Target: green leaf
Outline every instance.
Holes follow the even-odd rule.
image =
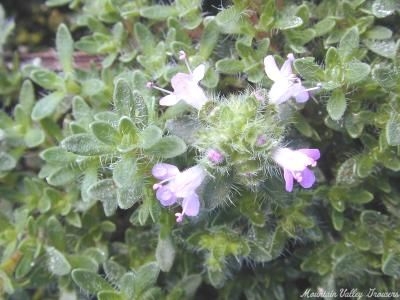
[[[325,75],[323,71],[318,64],[315,63],[313,57],[305,57],[307,58],[296,59],[294,62],[294,66],[297,72],[299,72],[301,76],[305,78],[307,80],[315,82],[319,82],[324,81],[325,77]]]
[[[61,276],[65,275],[69,273],[71,269],[71,267],[69,263],[63,254],[55,248],[53,247],[47,247],[46,250],[48,257],[48,267],[50,272],[55,275]]]
[[[378,25],[377,25],[373,27],[366,32],[365,35],[368,39],[376,40],[387,39],[391,38],[393,33],[392,30],[386,27]]]
[[[45,138],[45,135],[43,131],[39,128],[36,128],[32,127],[34,128],[29,128],[27,132],[25,133],[24,140],[27,147],[30,148],[36,147],[44,142]]]
[[[136,295],[139,296],[144,292],[150,288],[156,283],[160,270],[156,262],[151,262],[144,265],[143,265],[137,270],[134,283],[134,290]]]
[[[132,181],[131,184],[133,186],[129,187],[119,188],[117,191],[117,200],[118,206],[122,209],[127,209],[131,208],[134,204],[140,200],[142,195],[141,194],[137,182]]]
[[[332,93],[328,101],[327,106],[327,110],[331,118],[336,121],[341,119],[346,109],[347,105],[344,93],[341,89],[337,89],[332,92]]]
[[[20,90],[19,97],[19,103],[24,110],[27,114],[31,114],[31,112],[35,102],[35,95],[33,86],[30,80],[25,80],[22,85]]]
[[[200,47],[198,53],[204,60],[207,60],[214,50],[214,49],[217,44],[219,37],[219,30],[218,26],[214,20],[212,20],[206,24],[199,44]]]
[[[355,51],[358,50],[359,46],[359,33],[356,27],[353,27],[345,33],[341,39],[339,44],[338,53],[340,57],[341,57],[343,61],[347,61],[354,57]]]
[[[395,90],[399,84],[400,82],[400,75],[399,71],[388,67],[381,67],[379,68],[375,68],[374,67],[372,76],[378,83],[380,85],[385,89],[390,90]]]
[[[325,60],[326,69],[332,69],[341,65],[341,62],[339,54],[336,48],[332,47],[330,47],[326,53]]]
[[[134,295],[135,274],[132,272],[128,272],[124,274],[119,281],[120,290],[121,290],[128,300],[129,299],[133,299]]]
[[[176,136],[167,136],[162,138],[150,148],[146,149],[146,152],[150,154],[158,156],[162,158],[171,158],[179,155],[185,152],[187,148],[187,147],[183,140],[179,138]]]
[[[397,10],[400,10],[400,6],[397,0],[375,0],[373,4],[372,5],[372,13],[378,18],[384,18],[394,13],[396,9]]]
[[[286,30],[296,28],[302,25],[303,24],[303,20],[300,17],[296,16],[284,15],[280,17],[279,18],[275,23],[275,27],[280,30]]]
[[[30,74],[30,78],[37,84],[45,89],[49,90],[53,90],[62,88],[64,84],[63,80],[56,74],[55,73],[45,69],[38,69],[40,70],[35,70]]]
[[[131,119],[127,117],[123,117],[120,119],[119,126],[119,131],[122,136],[120,145],[117,147],[120,152],[128,152],[132,150],[137,147],[139,137],[139,133],[138,129],[135,125],[131,120]]]
[[[66,185],[70,183],[76,179],[81,172],[78,168],[73,168],[67,165],[60,168],[54,172],[49,176],[46,179],[49,184],[55,186],[61,186]]]
[[[216,70],[223,73],[228,74],[236,74],[242,72],[244,72],[243,71],[245,67],[244,63],[241,61],[234,59],[224,58],[226,59],[222,59],[216,62]]]
[[[367,48],[377,54],[383,57],[391,59],[394,59],[396,55],[397,45],[393,40],[365,40],[363,41]]]
[[[117,190],[114,181],[111,179],[103,179],[90,186],[88,190],[88,195],[92,198],[100,200],[103,204],[104,209],[106,216],[110,216],[114,214],[118,206],[117,197]]]
[[[165,237],[167,238],[159,238],[158,241],[156,249],[156,257],[157,263],[160,268],[163,272],[169,272],[173,265],[174,259],[175,259],[176,251],[170,236]]]
[[[392,113],[387,123],[386,124],[386,137],[388,144],[392,146],[396,146],[400,145],[400,117],[398,113]]]
[[[82,82],[82,95],[85,96],[93,96],[103,92],[106,87],[104,82],[101,80],[93,78],[92,78]]]
[[[151,125],[147,127],[141,132],[140,140],[141,138],[141,147],[144,149],[148,149],[161,140],[162,136],[162,131],[159,127],[152,125]]]
[[[118,131],[112,126],[109,123],[100,121],[97,121],[90,124],[90,128],[92,132],[97,139],[105,144],[114,146],[119,144],[121,140],[121,137]]]
[[[135,111],[135,105],[132,92],[130,85],[127,81],[123,79],[120,79],[116,82],[115,86],[113,98],[114,104],[114,106],[119,114],[127,116],[134,117]]]
[[[52,163],[66,163],[75,161],[76,157],[77,156],[73,154],[60,147],[56,146],[57,147],[51,147],[46,149],[40,153],[40,157],[47,162]]]
[[[393,277],[397,279],[400,278],[400,254],[398,253],[388,253],[382,257],[382,272],[387,275]]]
[[[132,186],[133,183],[135,178],[134,178],[137,172],[136,162],[135,158],[131,157],[122,157],[121,160],[116,163],[114,168],[113,171],[113,179],[117,187],[128,187]]]
[[[113,152],[112,148],[98,141],[95,137],[90,134],[83,133],[79,134],[72,135],[68,137],[61,142],[61,147],[65,149],[70,152],[80,155],[85,156],[91,156],[100,155]]]
[[[71,274],[73,281],[82,289],[88,293],[93,294],[95,294],[100,291],[104,290],[108,290],[112,291],[114,290],[111,284],[110,285],[107,281],[97,274],[93,272],[83,269],[74,269]]]
[[[141,46],[142,52],[147,54],[148,55],[149,55],[155,52],[156,44],[153,36],[149,29],[146,26],[139,22],[135,22],[134,30],[135,36],[137,40],[137,44]]]
[[[7,153],[3,152],[0,152],[0,171],[7,171],[11,170],[15,167],[17,163],[16,159]]]
[[[105,262],[104,261],[103,266],[104,272],[107,279],[112,282],[116,282],[123,276],[126,271],[125,267],[124,267],[118,263],[112,260],[109,260]]]
[[[370,72],[371,68],[368,64],[357,61],[351,61],[346,65],[346,69],[344,74],[345,80],[347,84],[352,84],[357,83],[363,80],[367,77]]]
[[[169,18],[169,17],[173,17],[178,15],[178,12],[175,6],[171,5],[152,5],[154,6],[145,7],[141,8],[139,12],[142,17],[150,19],[159,20],[165,20]]]
[[[58,28],[56,36],[56,47],[59,60],[63,69],[65,73],[72,73],[74,69],[73,68],[73,40],[68,28],[65,24],[61,24]]]
[[[64,93],[58,92],[54,92],[42,98],[37,102],[36,103],[32,111],[32,112],[31,116],[34,121],[37,121],[49,116],[53,115],[56,110],[58,105],[60,104],[64,97]]]
[[[102,291],[97,294],[97,296],[98,300],[126,300],[125,296],[124,298],[120,293],[113,291]]]
[[[335,27],[336,23],[336,22],[332,17],[328,16],[320,21],[314,25],[313,29],[315,30],[315,37],[323,36],[324,35],[328,33]]]

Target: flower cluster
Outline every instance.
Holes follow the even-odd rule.
[[[200,199],[195,190],[200,186],[207,174],[202,166],[196,165],[181,172],[176,166],[164,163],[157,163],[152,170],[153,177],[161,181],[152,186],[156,193],[156,197],[163,206],[169,206],[178,204],[182,207],[182,211],[175,214],[177,222],[182,222],[184,216],[197,216],[200,209]],[[269,155],[276,164],[282,168],[286,192],[292,192],[295,180],[304,188],[312,187],[316,179],[314,174],[310,167],[315,167],[320,155],[319,149],[302,149],[294,150],[287,148],[274,146]],[[269,55],[264,58],[264,65],[266,74],[273,82],[267,96],[270,104],[279,105],[293,98],[299,103],[305,103],[310,97],[309,92],[321,87],[306,89],[302,84],[301,80],[292,70],[292,64],[295,59],[293,54],[288,54],[287,59],[279,69],[273,56]],[[209,99],[199,84],[205,74],[205,65],[201,64],[191,71],[185,52],[180,52],[179,60],[184,60],[190,73],[178,73],[172,77],[171,82],[173,92],[160,88],[151,83],[147,85],[169,94],[160,99],[159,105],[170,106],[182,100],[199,111]],[[209,148],[204,154],[212,168],[226,162],[227,158],[222,152],[214,148]],[[255,146],[260,147],[267,141],[267,135],[262,133],[258,137],[255,142]]]

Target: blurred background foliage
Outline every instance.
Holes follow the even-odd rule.
[[[400,146],[399,2],[395,0],[247,1],[54,0],[42,1],[3,0],[4,13],[0,11],[0,51],[0,295],[9,299],[226,299],[297,299],[308,287],[315,291],[338,291],[343,288],[382,292],[399,291],[400,263]],[[279,117],[290,116],[289,120],[271,126],[285,126],[286,139],[293,147],[318,147],[322,154],[317,171],[318,185],[313,189],[285,193],[279,175],[266,178],[245,181],[243,174],[261,171],[240,154],[235,162],[238,172],[233,176],[217,176],[202,186],[203,212],[198,218],[176,226],[172,211],[159,206],[152,189],[151,166],[161,158],[186,168],[202,155],[192,147],[186,152],[185,143],[191,145],[197,114],[180,105],[165,110],[158,107],[159,94],[146,88],[149,79],[166,88],[172,76],[186,68],[176,60],[179,50],[186,50],[192,67],[205,62],[208,69],[202,84],[210,93],[228,97],[221,104],[228,111],[255,100],[249,91],[271,88],[261,63],[266,55],[273,54],[280,61],[291,51],[297,57],[294,66],[307,87],[322,83],[322,89],[305,105],[287,104],[278,111]],[[235,135],[205,113],[197,115],[214,129]],[[253,115],[232,115],[240,122]]]

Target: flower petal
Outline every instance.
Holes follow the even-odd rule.
[[[294,57],[293,54],[289,53],[287,57],[289,57],[285,61],[280,70],[280,72],[281,76],[286,77],[286,78],[291,77],[293,73],[292,68],[292,62],[294,61]]]
[[[174,204],[175,202],[176,204],[176,195],[166,186],[162,186],[158,188],[156,193],[156,197],[163,206],[169,206]]]
[[[192,75],[193,81],[197,83],[204,78],[205,72],[205,65],[203,64],[201,64],[195,68],[192,73]]]
[[[159,104],[165,106],[170,106],[174,105],[179,102],[180,99],[173,94],[168,94],[170,95],[165,96],[160,99]]]
[[[269,103],[273,104],[278,105],[288,100],[292,96],[292,92],[290,88],[291,84],[288,80],[284,79],[280,79],[280,80],[275,81],[268,93]]]
[[[192,193],[183,199],[182,204],[182,214],[185,214],[189,216],[197,216],[199,212],[200,206],[199,198],[197,194],[196,193]]]
[[[284,173],[285,187],[286,191],[291,192],[293,189],[293,177],[290,171],[286,169],[284,169]]]
[[[296,150],[304,154],[311,158],[315,161],[319,159],[320,157],[320,153],[319,149],[312,149],[302,148],[304,149],[300,149]]]
[[[304,188],[308,188],[312,187],[316,179],[314,173],[309,169],[307,168],[303,170],[301,176],[302,174],[302,180],[298,183]]]
[[[206,173],[202,167],[196,165],[184,171],[177,175],[173,181],[168,185],[171,185],[171,189],[175,192],[178,198],[184,198],[194,193],[196,189],[200,186],[206,175]]]
[[[188,92],[186,95],[180,97],[184,100],[184,101],[198,110],[202,109],[201,108],[207,101],[208,100],[203,90],[198,86],[193,86]]]
[[[291,87],[291,91],[292,95],[296,100],[296,102],[301,103],[302,103],[306,102],[309,98],[309,94],[305,88],[301,83],[296,83]]]
[[[300,151],[294,150],[287,148],[279,148],[274,152],[272,157],[276,163],[282,167],[282,168],[287,169],[293,172],[298,171],[303,171],[308,165],[313,165],[315,161],[310,157]]]
[[[179,169],[175,166],[170,164],[164,163],[159,163],[155,165],[154,165],[152,169],[152,175],[156,178],[160,180],[165,180],[165,179],[173,177],[180,173]]]
[[[264,58],[264,67],[266,74],[271,80],[276,81],[277,81],[282,78],[282,76],[277,66],[274,57],[271,55],[269,55]]]

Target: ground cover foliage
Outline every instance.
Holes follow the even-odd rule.
[[[400,81],[399,2],[394,0],[288,1],[208,1],[48,0],[45,4],[51,9],[63,9],[64,15],[54,34],[54,51],[59,63],[49,66],[39,59],[21,62],[18,55],[8,56],[16,23],[0,9],[0,255],[0,294],[6,299],[297,299],[308,289],[327,299],[336,298],[328,293],[354,289],[377,298],[399,291],[400,263]],[[90,64],[80,65],[76,55],[83,55]]]

